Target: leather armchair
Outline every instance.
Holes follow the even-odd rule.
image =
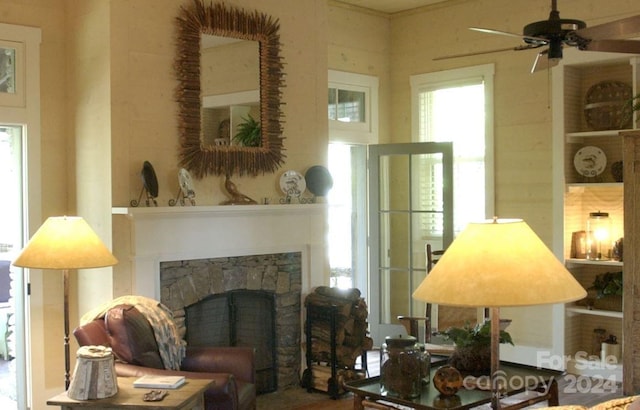
[[[251,410],[256,408],[255,365],[253,348],[235,347],[187,347],[185,357],[182,362],[179,370],[169,370],[116,361],[115,367],[117,376],[129,377],[140,376],[148,374],[167,374],[182,375],[188,378],[201,379],[210,379],[214,381],[213,387],[205,392],[205,409],[210,410]],[[80,346],[95,345],[112,346],[113,339],[107,330],[104,319],[100,317],[75,329],[73,333]]]

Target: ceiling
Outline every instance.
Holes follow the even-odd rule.
[[[339,2],[390,14],[412,9],[446,1],[448,0],[336,0]]]

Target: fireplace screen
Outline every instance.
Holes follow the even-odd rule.
[[[221,294],[211,295],[185,308],[186,340],[189,346],[236,346],[251,347],[255,348],[256,368],[256,385],[258,393],[271,392],[277,390],[277,378],[275,324],[275,301],[273,293],[259,290],[234,290]]]

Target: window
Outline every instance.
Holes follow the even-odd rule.
[[[493,213],[493,129],[492,112],[493,64],[447,71],[411,76],[413,120],[413,141],[418,142],[452,142],[454,154],[454,233],[460,233],[469,222],[491,217]],[[422,203],[440,203],[442,199],[437,197],[437,192],[428,191],[419,187],[438,186],[437,164],[424,163],[420,165],[426,171],[419,174],[425,180],[418,184],[419,193],[415,193]],[[424,231],[431,231],[436,238],[440,233],[441,221],[436,220],[437,214],[425,216],[420,222]]]
[[[20,107],[24,106],[25,97],[24,76],[24,43],[5,40],[0,38],[0,106],[7,106]]]
[[[367,118],[365,100],[365,91],[348,90],[337,88],[329,88],[328,98],[329,102],[328,108],[329,114],[329,120],[347,123],[357,123],[366,124]]]
[[[9,47],[0,45],[0,93],[6,93],[15,94],[16,90],[15,83],[16,77],[15,62],[16,52],[15,48],[9,48]]]
[[[337,71],[329,70],[328,103],[328,114],[330,133],[330,142],[343,142],[351,144],[367,144],[377,142],[377,124],[378,118],[377,107],[378,81],[376,77]]]

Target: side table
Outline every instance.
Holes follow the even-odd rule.
[[[167,410],[204,410],[204,392],[213,384],[213,380],[199,379],[187,379],[184,385],[177,389],[170,389],[162,401],[150,402],[143,401],[143,395],[153,389],[143,388],[133,388],[133,382],[138,378],[134,377],[118,377],[118,393],[112,397],[101,399],[80,401],[69,398],[66,392],[61,393],[47,401],[47,405],[61,406],[62,410],[89,408],[96,409],[144,409]]]

